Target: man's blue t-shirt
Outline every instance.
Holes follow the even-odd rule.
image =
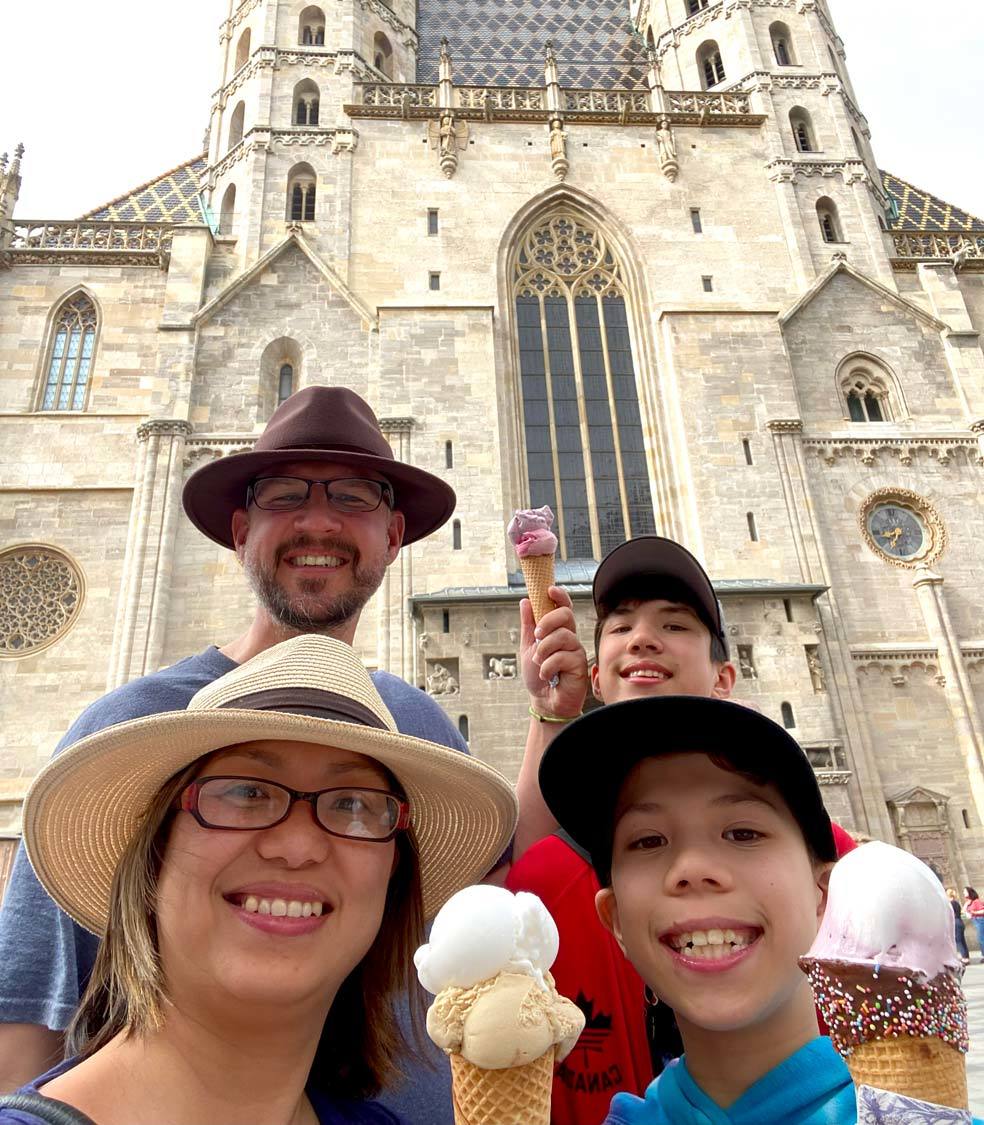
[[[827,1037],[817,1037],[763,1076],[727,1109],[723,1109],[698,1086],[687,1068],[685,1055],[673,1061],[647,1089],[644,1098],[624,1093],[615,1094],[605,1125],[856,1125],[858,1119],[856,1090],[847,1066]],[[975,1118],[972,1125],[982,1125]]]
[[[397,1116],[376,1102],[339,1102],[314,1089],[308,1089],[307,1094],[320,1125],[403,1125]],[[38,1088],[76,1066],[79,1059],[71,1059],[63,1062],[32,1082],[18,1090],[17,1094],[38,1094]],[[19,1109],[0,1108],[0,1125],[42,1125],[42,1119],[27,1111]]]
[[[99,939],[81,928],[56,907],[36,879],[22,844],[17,850],[0,915],[0,1023],[28,1023],[63,1031],[71,1021],[95,959]],[[94,732],[128,720],[169,711],[184,710],[195,692],[237,667],[235,663],[213,646],[160,671],[125,684],[88,706],[59,742],[55,754]],[[453,1125],[449,1065],[443,1053],[433,1046],[427,1057],[428,1066],[406,1062],[401,1068],[408,1074],[403,1084],[384,1090],[379,1099],[410,1125]],[[468,752],[462,737],[438,705],[429,696],[390,673],[375,672],[371,679],[402,733]],[[409,1006],[400,1016],[401,1023],[409,1024]]]

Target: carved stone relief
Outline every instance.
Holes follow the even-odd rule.
[[[485,656],[485,679],[490,680],[498,680],[515,679],[517,675],[517,663],[515,654],[498,656],[494,655]]]
[[[459,661],[455,658],[440,660],[426,660],[426,683],[428,693],[434,696],[449,696],[458,694],[460,681],[459,668]]]

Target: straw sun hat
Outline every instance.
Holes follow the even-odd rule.
[[[168,779],[202,756],[231,745],[263,739],[287,740],[358,752],[388,768],[406,793],[419,854],[425,915],[430,919],[453,893],[482,878],[506,848],[517,822],[517,802],[511,786],[498,771],[458,751],[400,733],[365,668],[348,645],[325,637],[304,635],[272,647],[197,692],[185,711],[157,714],[107,728],[72,745],[43,768],[29,791],[24,808],[24,839],[29,857],[39,880],[59,907],[92,933],[103,934],[108,916],[110,889],[115,870],[151,799]]]

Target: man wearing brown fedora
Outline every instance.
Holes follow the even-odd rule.
[[[300,633],[321,633],[352,644],[361,612],[403,546],[429,535],[447,521],[455,508],[454,490],[434,475],[395,460],[367,403],[346,388],[310,387],[296,393],[278,408],[252,450],[204,465],[186,481],[183,500],[188,518],[209,538],[235,552],[258,603],[252,621],[242,635],[119,688],[92,704],[66,733],[55,752],[107,726],[154,713],[182,710],[199,689],[271,646]],[[21,847],[16,858],[0,917],[0,1093],[44,1071],[61,1050],[62,1031],[73,1017],[99,942],[57,909],[41,888]],[[432,698],[389,673],[374,673],[374,683],[402,733],[467,751],[461,736]],[[434,1067],[416,1067],[409,1081],[381,1098],[409,1125],[451,1125],[450,1081],[445,1058],[437,1056]],[[537,815],[540,807],[538,794],[528,804]]]

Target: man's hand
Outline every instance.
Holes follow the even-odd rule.
[[[530,600],[524,598],[520,604],[521,626],[521,660],[523,677],[533,710],[547,717],[572,719],[581,713],[589,682],[586,653],[577,636],[575,619],[569,595],[561,588],[554,586],[547,592],[557,607],[542,617],[535,627]]]

